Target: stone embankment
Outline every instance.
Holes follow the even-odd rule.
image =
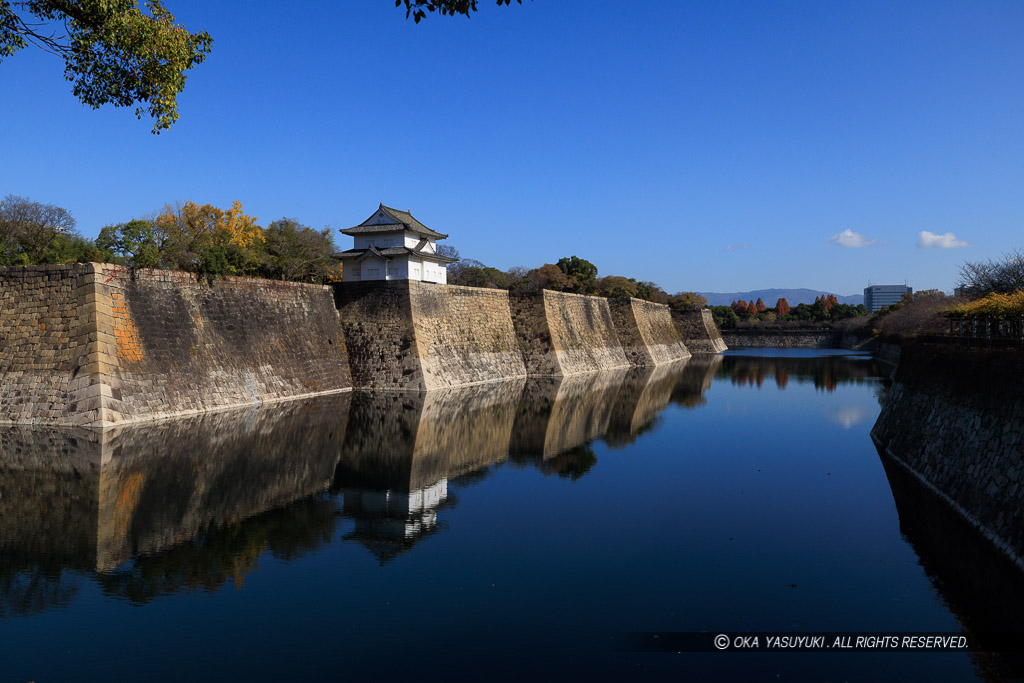
[[[351,388],[343,334],[329,287],[238,278],[198,282],[193,274],[128,269],[102,264],[0,268],[0,423],[39,423],[103,428],[122,423],[149,420],[343,390]]]
[[[959,513],[1024,570],[1024,401],[1019,393],[1024,374],[1018,352],[996,351],[974,352],[930,346],[908,346],[902,350],[889,395],[871,434],[883,455],[898,463]]]
[[[697,309],[684,311],[672,310],[671,314],[674,325],[682,337],[685,344],[692,354],[716,354],[724,351],[728,348],[715,322],[709,309]]]
[[[764,347],[787,348],[839,348],[842,336],[841,332],[829,329],[817,330],[778,330],[756,329],[733,329],[721,331],[724,342],[730,347]]]
[[[619,342],[608,299],[546,290],[540,293],[511,295],[510,303],[514,327],[529,376],[563,376],[629,367],[629,363]]]
[[[346,339],[354,386],[362,388],[428,390],[527,376],[527,372],[513,325],[508,292],[504,290],[452,286],[406,280],[385,282],[348,283],[335,287],[335,296]]]
[[[97,428],[347,390],[351,387],[424,391],[532,376],[558,377],[632,367],[654,367],[690,358],[683,334],[667,306],[634,299],[608,299],[547,291],[525,297],[498,290],[406,281],[344,284],[330,287],[241,278],[201,280],[188,273],[131,269],[101,264],[0,268],[0,424],[48,424]],[[686,336],[706,350],[721,349],[721,341],[708,314],[686,327]]]
[[[686,359],[691,355],[672,321],[670,310],[667,306],[632,298],[609,299],[612,317],[621,345],[629,364],[635,367],[649,367]]]

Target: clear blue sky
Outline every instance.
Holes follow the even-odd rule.
[[[1024,245],[1024,2],[732,2],[539,0],[501,9],[486,0],[472,19],[430,16],[417,26],[388,0],[351,0],[342,3],[166,1],[185,27],[210,31],[215,41],[207,62],[192,70],[179,102],[181,119],[158,137],[128,109],[88,109],[72,96],[59,59],[29,48],[0,63],[2,158],[0,192],[60,205],[73,212],[84,235],[185,199],[227,207],[236,198],[264,224],[287,215],[314,227],[342,228],[362,222],[381,201],[413,213],[467,256],[498,267],[535,266],[572,253],[593,261],[602,272],[656,281],[668,290],[733,291],[767,287],[807,287],[843,294],[858,293],[869,281],[951,289],[962,261],[984,259]]]

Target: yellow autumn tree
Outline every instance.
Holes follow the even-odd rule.
[[[265,238],[263,229],[257,224],[257,218],[244,212],[242,203],[236,200],[227,212],[210,204],[200,205],[190,201],[176,206],[166,206],[154,221],[164,243],[162,265],[171,268],[211,275],[256,275],[260,267]]]

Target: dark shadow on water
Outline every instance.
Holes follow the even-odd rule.
[[[903,467],[879,450],[879,455],[891,488],[899,517],[900,531],[913,548],[938,595],[962,625],[971,647],[989,652],[971,655],[977,672],[983,680],[1000,681],[1024,680],[1024,574],[941,499],[927,489]]]

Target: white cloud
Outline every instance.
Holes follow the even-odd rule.
[[[725,252],[729,252],[740,249],[745,249],[749,247],[749,243],[743,243],[739,244],[735,244],[731,245],[725,248]]]
[[[856,406],[845,406],[829,414],[830,419],[845,429],[849,429],[858,424],[863,422],[870,416],[866,408]]]
[[[951,231],[941,235],[925,230],[919,232],[919,239],[917,245],[920,248],[961,248],[970,246],[967,242],[957,239]]]
[[[830,237],[828,241],[836,244],[841,247],[848,248],[860,248],[869,246],[878,242],[878,240],[868,240],[864,235],[855,232],[850,229],[845,230]]]

